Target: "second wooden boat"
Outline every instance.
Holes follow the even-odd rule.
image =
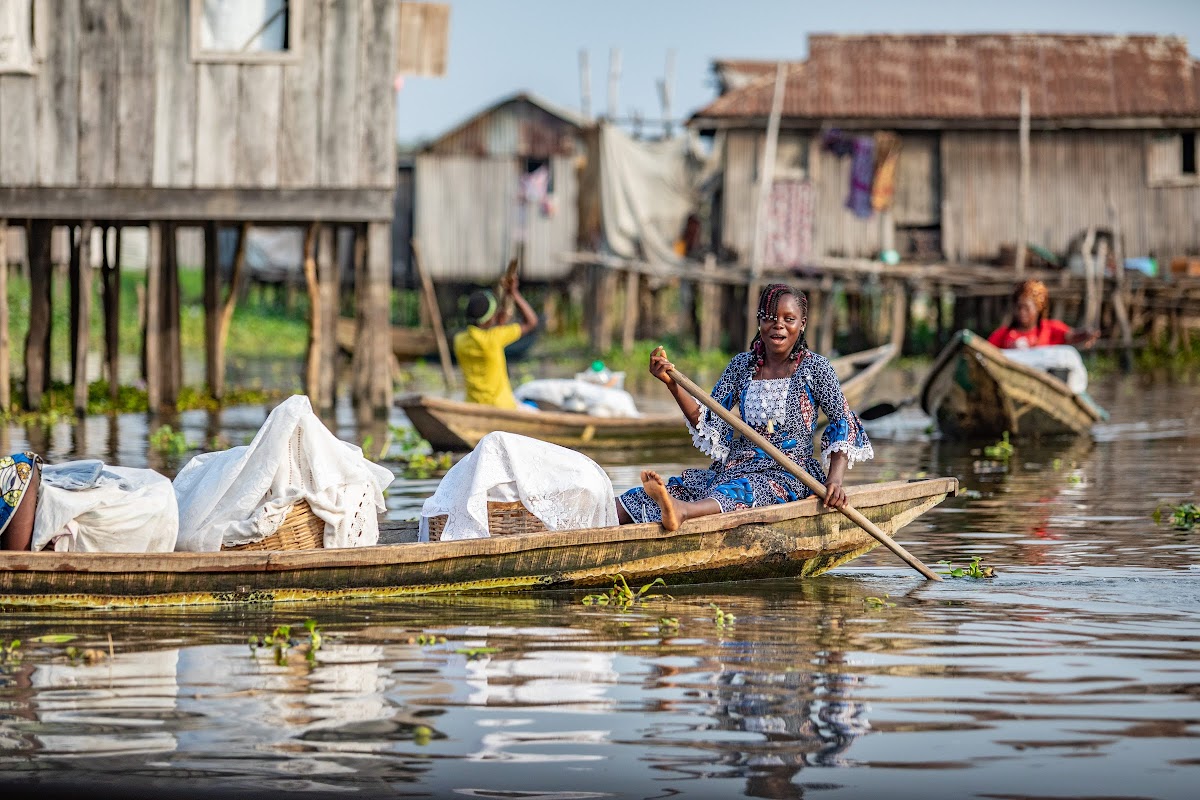
[[[877,541],[838,512],[824,510],[815,497],[801,501],[697,518],[668,533],[657,522],[568,531],[527,533],[458,541],[390,544],[350,549],[147,554],[26,552],[0,551],[0,608],[80,608],[262,603],[401,597],[414,595],[612,587],[614,575],[621,574],[634,587],[662,578],[669,586],[689,584],[819,575],[877,547]],[[889,536],[957,491],[956,478],[938,478],[912,482],[901,481],[846,487],[850,502]],[[380,535],[392,541],[415,540],[416,522],[383,524]]]
[[[921,388],[920,397],[922,408],[935,419],[941,432],[949,436],[969,438],[997,438],[1006,432],[1013,437],[1031,437],[1087,434],[1094,423],[1107,419],[1107,414],[1086,395],[1073,393],[1064,381],[1044,371],[1013,361],[979,335],[964,329],[957,333],[935,361]]]
[[[410,394],[397,398],[396,404],[403,409],[413,427],[437,451],[466,451],[472,449],[484,435],[496,431],[515,433],[573,448],[600,449],[622,449],[688,445],[692,441],[681,413],[649,414],[633,418],[600,417],[570,412],[508,410],[423,394]],[[842,382],[843,392],[851,408],[858,408],[865,400],[872,386],[895,353],[894,345],[889,344],[833,360],[832,364]]]

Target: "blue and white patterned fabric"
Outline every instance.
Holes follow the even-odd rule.
[[[873,448],[857,416],[849,409],[832,365],[825,357],[805,351],[792,377],[772,380],[754,380],[754,356],[746,351],[733,357],[711,393],[728,410],[737,406],[742,419],[823,485],[832,452],[846,452],[849,466],[874,457]],[[702,405],[698,426],[690,426],[694,445],[714,459],[707,469],[689,469],[666,482],[670,496],[688,503],[713,498],[724,512],[803,499],[811,494],[807,487],[759,448],[737,435],[729,424]],[[640,486],[623,493],[618,499],[635,522],[661,521],[661,510]],[[819,410],[830,420],[821,438],[820,460],[814,455],[813,445]]]
[[[26,496],[36,464],[40,463],[40,458],[35,454],[28,451],[0,457],[0,533],[7,528],[22,500]]]

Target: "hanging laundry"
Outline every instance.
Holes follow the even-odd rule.
[[[900,139],[895,133],[880,131],[874,135],[875,159],[875,169],[871,197],[871,206],[876,211],[883,211],[891,208],[894,199],[895,185],[901,146]]]
[[[766,211],[766,238],[764,252],[765,262],[775,267],[790,268],[801,266],[806,262],[811,252],[813,215],[813,189],[809,180],[781,179],[773,182]]]
[[[874,137],[860,136],[854,138],[850,178],[850,189],[845,206],[860,218],[868,218],[872,216],[871,198],[874,175]]]

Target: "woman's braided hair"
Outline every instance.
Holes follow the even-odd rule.
[[[795,290],[787,284],[773,283],[765,286],[760,295],[757,317],[760,322],[764,320],[776,321],[779,301],[785,295],[792,295],[796,299],[803,315],[807,317],[807,299],[804,293]],[[748,349],[755,355],[755,371],[760,370],[764,362],[765,347],[760,334],[756,333]],[[797,361],[808,348],[803,328],[789,355],[790,360]]]

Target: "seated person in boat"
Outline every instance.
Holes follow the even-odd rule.
[[[467,329],[455,335],[453,343],[457,360],[464,376],[467,402],[484,404],[514,410],[517,406],[509,380],[504,348],[533,331],[538,323],[538,316],[519,291],[517,275],[506,276],[507,283],[504,288],[512,298],[522,317],[521,323],[508,323],[506,310],[500,307],[491,291],[477,291],[470,296],[465,310],[469,323]]]
[[[1013,310],[1009,322],[996,330],[987,338],[990,344],[1003,349],[1019,349],[1043,346],[1068,344],[1089,347],[1097,340],[1100,332],[1083,329],[1074,329],[1060,320],[1048,318],[1048,291],[1043,282],[1036,280],[1026,280],[1017,285],[1012,296]]]
[[[30,550],[40,477],[41,459],[35,453],[21,452],[0,458],[0,550]]]
[[[730,410],[737,404],[741,418],[827,487],[826,508],[842,508],[847,501],[843,485],[844,473],[854,462],[873,458],[873,448],[858,418],[848,407],[833,367],[827,359],[809,350],[804,335],[807,318],[806,295],[784,284],[770,284],[761,293],[758,308],[759,330],[747,351],[734,356],[713,389],[713,398]],[[689,518],[803,499],[811,493],[806,486],[760,449],[736,434],[732,427],[693,398],[667,374],[673,366],[660,346],[651,353],[650,372],[668,387],[684,415],[696,446],[714,459],[708,469],[690,469],[664,483],[660,476],[649,470],[642,473],[642,487],[629,490],[618,498],[617,513],[621,523],[660,521],[670,531]],[[830,419],[821,440],[820,460],[812,453],[819,409]]]

